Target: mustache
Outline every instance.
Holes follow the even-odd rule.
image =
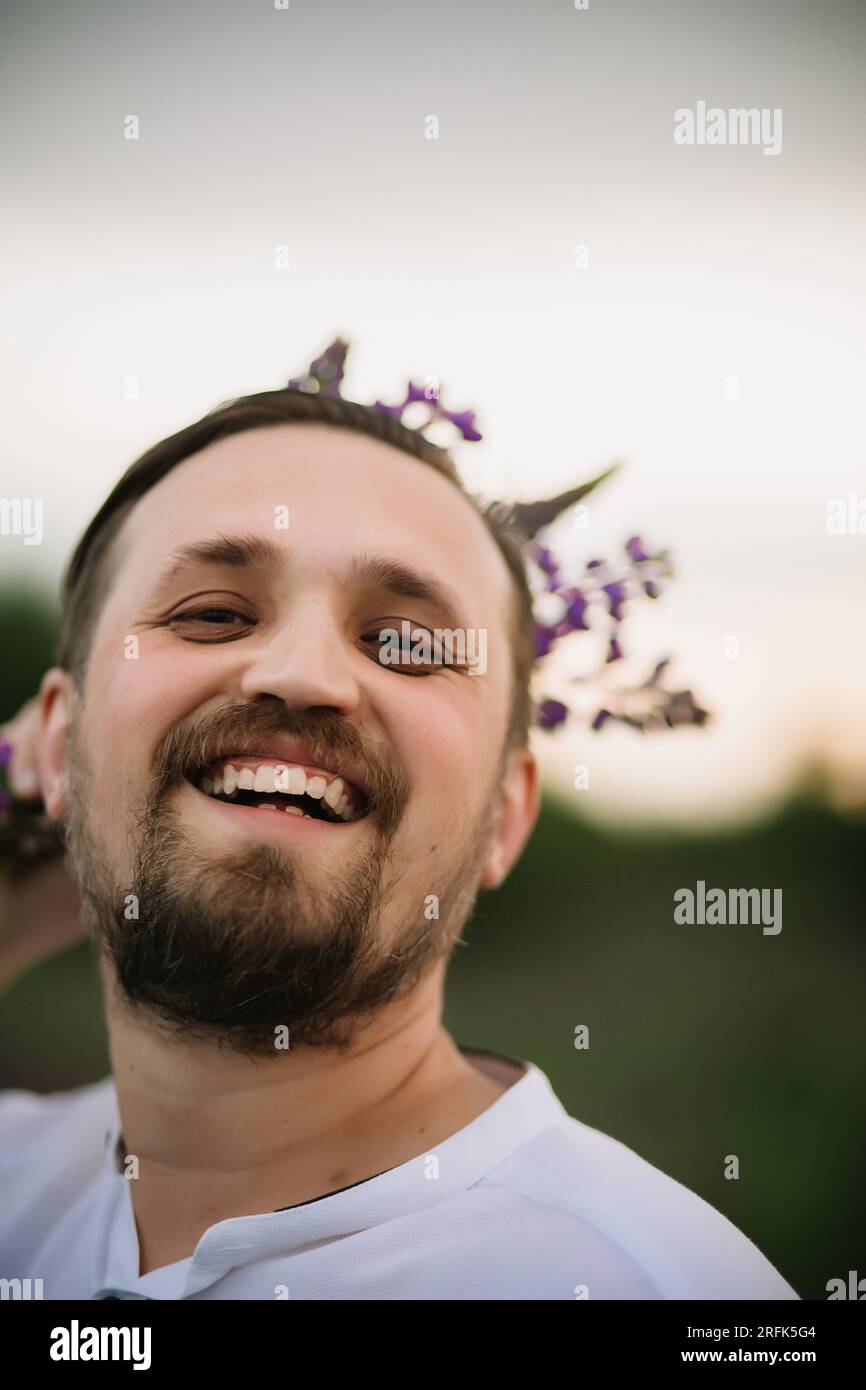
[[[407,775],[395,759],[370,748],[358,730],[340,715],[327,710],[316,713],[306,710],[289,710],[278,701],[257,704],[232,703],[208,716],[173,728],[159,746],[154,763],[154,804],[179,782],[190,778],[227,751],[242,754],[269,737],[282,735],[302,740],[308,749],[311,762],[331,767],[345,760],[360,771],[366,793],[368,814],[375,816],[383,831],[395,828],[408,801],[409,787]]]

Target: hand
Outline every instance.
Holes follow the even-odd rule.
[[[0,873],[0,985],[5,985],[18,974],[43,959],[75,943],[87,934],[81,921],[80,898],[76,884],[61,858],[41,858],[26,867],[6,865]],[[38,698],[33,698],[24,705],[13,720],[0,728],[0,745],[11,745],[11,753],[5,767],[7,782],[21,810],[31,806],[35,814],[42,807],[38,760],[40,713]]]
[[[7,743],[11,746],[12,754],[7,766],[7,777],[13,794],[23,800],[36,802],[41,798],[38,765],[38,749],[40,721],[38,696],[25,703],[12,721],[0,728],[0,745]]]

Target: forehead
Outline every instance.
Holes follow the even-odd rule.
[[[482,625],[505,615],[511,602],[511,579],[503,557],[479,516],[455,486],[430,466],[381,441],[353,431],[316,424],[293,424],[248,430],[217,441],[180,464],[144,496],[127,519],[118,538],[121,561],[118,585],[150,579],[172,551],[186,544],[224,534],[259,533],[286,550],[287,565],[341,571],[354,554],[365,552],[392,558],[450,581],[472,614],[469,620]]]

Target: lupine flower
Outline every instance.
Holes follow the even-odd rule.
[[[540,624],[536,624],[535,635],[536,659],[546,656],[549,652],[558,633],[557,629],[545,626]]]
[[[567,604],[564,621],[568,629],[589,631],[589,625],[586,620],[585,613],[590,604],[580,589],[572,588],[562,592]]]
[[[650,557],[644,548],[641,540],[639,536],[632,536],[626,543],[625,548],[631,559],[637,562],[648,561]]]
[[[475,426],[476,414],[473,410],[449,411],[442,406],[439,388],[435,386],[428,395],[428,388],[416,385],[410,381],[403,401],[391,407],[377,399],[373,404],[373,408],[388,414],[399,421],[409,405],[423,402],[429,406],[431,413],[427,425],[438,419],[446,419],[458,429],[465,440],[472,442],[480,441],[482,436]]]
[[[454,412],[442,411],[443,415],[460,430],[465,440],[473,442],[480,441],[482,437],[475,426],[476,415],[474,411],[467,410],[462,412]]]
[[[407,403],[405,401],[399,405],[390,406],[377,400],[374,404],[374,408],[399,420],[404,412]]]
[[[662,684],[670,658],[657,662],[651,674],[635,684],[625,685],[604,680],[603,671],[625,658],[620,638],[626,603],[641,594],[656,600],[662,593],[658,580],[671,574],[668,552],[662,550],[650,555],[639,536],[633,536],[625,543],[628,561],[610,562],[596,557],[586,562],[579,587],[566,581],[566,567],[553,550],[533,540],[526,548],[534,563],[533,581],[536,599],[541,600],[536,625],[536,659],[544,659],[556,643],[580,631],[594,631],[605,636],[605,653],[595,671],[574,677],[574,681],[586,687],[589,682],[605,687],[606,705],[596,711],[590,726],[596,732],[612,720],[644,733],[690,724],[702,725],[710,716],[696,703],[690,691],[672,691]],[[536,710],[536,726],[546,730],[555,729],[567,720],[571,712],[565,703],[547,697]],[[557,622],[550,619],[546,594],[552,592],[562,604]]]
[[[0,824],[8,819],[12,809],[14,799],[5,788],[0,787]],[[13,754],[13,745],[8,741],[2,741],[0,745],[0,768],[8,768]]]
[[[626,596],[625,586],[621,583],[611,583],[603,586],[603,592],[607,594],[610,607],[609,609],[611,617],[618,622],[622,619],[622,605],[625,600]]]
[[[545,699],[538,707],[536,717],[537,724],[542,728],[548,730],[555,728],[566,720],[569,712],[567,706],[561,702],[553,699]]]

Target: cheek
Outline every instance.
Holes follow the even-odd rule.
[[[386,720],[388,736],[411,781],[410,799],[415,799],[412,818],[416,824],[443,829],[447,835],[459,838],[461,830],[477,811],[478,805],[489,783],[499,747],[492,734],[493,719],[489,715],[485,701],[476,697],[452,701],[435,698],[432,689],[413,698],[409,696],[395,703]]]
[[[99,766],[108,766],[119,780],[129,783],[150,771],[157,746],[171,729],[206,699],[208,694],[203,672],[197,673],[174,653],[149,647],[143,639],[136,648],[115,642],[110,651],[100,652],[92,665],[86,695],[91,744]]]

